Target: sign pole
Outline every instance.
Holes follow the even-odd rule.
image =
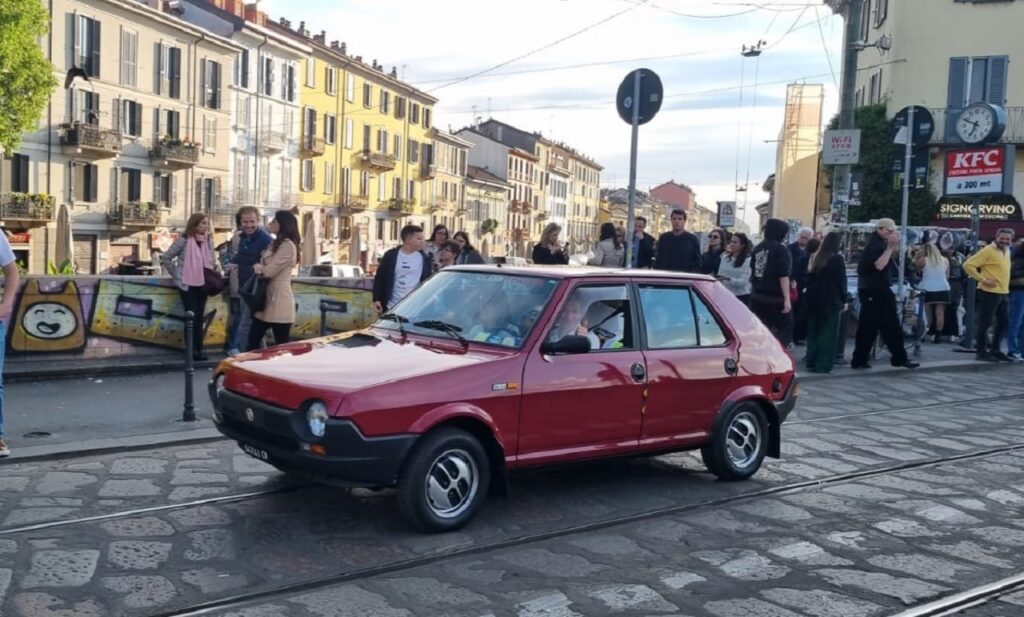
[[[901,234],[898,285],[898,292],[897,297],[899,302],[903,302],[905,287],[905,263],[907,252],[908,233],[907,232],[910,189],[912,159],[913,155],[915,106],[910,106],[908,113],[908,121],[906,125],[906,140],[904,158],[901,216],[900,228]],[[901,322],[903,317],[901,310]]]
[[[964,331],[961,341],[961,347],[968,349],[974,349],[975,327],[976,282],[972,277],[966,277],[966,285],[964,327]],[[980,232],[980,205],[981,200],[979,196],[972,197],[971,217],[970,250],[968,257],[977,250]]]
[[[642,71],[634,71],[631,141],[627,220],[624,237],[626,241],[624,268],[632,268],[634,236],[634,218],[637,165],[638,136],[640,109],[640,100]]]

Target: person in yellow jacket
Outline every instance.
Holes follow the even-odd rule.
[[[1009,317],[1008,312],[1008,304],[1011,258],[1009,249],[1015,233],[1010,229],[999,229],[993,243],[980,250],[968,259],[963,266],[964,272],[978,283],[976,347],[977,359],[987,361],[1013,361],[1010,357],[1000,350],[1002,340],[1007,334]],[[987,335],[994,321],[996,325],[990,342]]]

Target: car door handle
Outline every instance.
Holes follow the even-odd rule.
[[[642,383],[645,379],[646,375],[646,371],[644,366],[639,363],[634,363],[631,367],[631,376],[634,381],[638,383]]]

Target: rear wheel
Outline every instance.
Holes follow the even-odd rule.
[[[435,532],[451,531],[462,527],[472,519],[488,492],[490,477],[489,463],[485,450],[476,438],[464,431],[452,428],[445,428],[429,433],[423,437],[409,456],[398,480],[398,505],[404,517],[414,526],[424,531]]]
[[[743,480],[752,476],[760,467],[766,454],[769,436],[768,425],[764,412],[755,402],[745,402],[732,407],[723,418],[720,429],[713,434],[710,442],[701,449],[702,458],[708,470],[722,480],[729,481]]]

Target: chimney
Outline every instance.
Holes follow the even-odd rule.
[[[341,41],[340,48],[341,53],[347,55],[347,43]]]
[[[372,67],[373,69],[377,69],[377,63],[376,59],[373,59],[372,62]]]
[[[284,17],[281,17],[279,21],[280,25],[285,28],[290,29],[291,27],[291,21]]]
[[[363,62],[363,58],[360,54],[360,56],[356,56],[355,59],[358,62],[362,63]]]
[[[339,41],[335,40],[334,40],[330,42],[330,48],[333,50],[338,50],[339,48]]]
[[[393,66],[391,69],[390,74],[389,74],[391,78],[393,78],[397,79],[398,75],[397,72],[397,68]]]
[[[308,38],[309,34],[305,27],[305,22],[301,21],[299,24],[297,32],[298,32],[298,34],[306,38]]]
[[[318,34],[314,35],[313,40],[321,44],[325,44],[325,38],[326,34],[325,31],[322,31]]]

